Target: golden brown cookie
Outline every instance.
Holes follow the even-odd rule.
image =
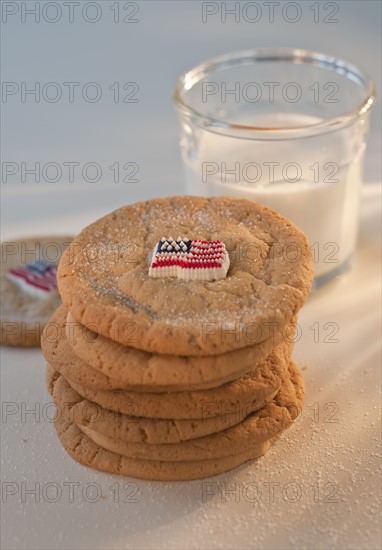
[[[103,408],[94,402],[84,398],[70,386],[69,382],[48,364],[46,379],[48,388],[60,410],[68,419],[73,421],[78,425],[84,426],[101,434],[123,441],[135,443],[160,444],[178,443],[186,440],[198,438],[224,430],[240,422],[251,412],[261,408],[275,396],[271,394],[266,402],[256,401],[248,404],[244,407],[236,406],[231,410],[227,410],[222,406],[219,412],[216,407],[208,406],[206,412],[198,419],[154,419],[136,416],[134,408],[128,402],[122,407],[122,411],[114,411]]]
[[[62,303],[57,289],[56,270],[63,252],[67,247],[73,237],[53,237],[32,238],[3,242],[1,248],[0,298],[1,302],[0,333],[0,342],[7,345],[27,347],[32,346],[39,346],[42,331],[45,325],[57,307]]]
[[[273,400],[273,402],[266,405],[260,410],[249,414],[241,422],[220,432],[203,437],[175,444],[151,445],[144,443],[130,443],[102,434],[88,426],[78,425],[85,434],[102,447],[125,456],[147,460],[173,461],[196,460],[208,460],[214,458],[220,458],[244,452],[250,448],[266,441],[288,428],[294,420],[293,416],[302,407],[296,399],[294,387],[289,377],[285,376],[283,382],[283,387]],[[292,415],[290,411],[283,401],[285,394],[295,404]]]
[[[64,416],[59,415],[55,423],[57,434],[64,448],[71,457],[81,464],[103,471],[141,479],[160,481],[176,481],[201,479],[219,474],[232,469],[248,461],[259,457],[266,453],[274,441],[269,440],[238,455],[217,459],[199,461],[171,462],[133,459],[107,450],[99,446],[82,432],[75,423],[66,420]]]
[[[95,222],[80,233],[63,256],[58,273],[59,288],[64,303],[77,321],[92,328],[95,332],[120,343],[155,353],[190,356],[216,355],[265,341],[270,326],[283,327],[298,312],[309,294],[313,277],[311,252],[305,235],[289,221],[270,209],[250,201],[216,197],[206,198],[183,196],[151,200],[124,207]],[[219,240],[224,242],[229,254],[230,266],[226,278],[214,281],[186,281],[175,278],[154,278],[149,276],[149,267],[153,249],[160,239],[167,235],[186,235],[191,239]]]
[[[149,353],[126,345],[122,345],[86,329],[79,323],[75,321],[69,312],[66,327],[66,336],[75,354],[85,362],[111,379],[118,380],[124,386],[135,387],[136,391],[171,391],[177,391],[215,387],[237,378],[264,361],[271,351],[285,339],[289,349],[291,349],[294,337],[296,322],[294,318],[280,329],[273,331],[271,336],[257,344],[222,354],[209,356],[185,356],[165,355]]]
[[[284,376],[290,360],[291,348],[290,344],[281,344],[272,351],[266,360],[243,376],[218,387],[205,390],[175,392],[151,393],[120,390],[103,390],[91,388],[73,381],[70,377],[66,377],[71,386],[83,397],[98,404],[104,408],[118,412],[151,418],[197,419],[226,413],[249,407],[253,410],[258,409],[259,405],[271,400],[280,388]]]
[[[102,470],[123,474],[144,479],[161,480],[179,480],[196,479],[217,474],[237,466],[246,461],[259,456],[265,452],[280,433],[290,426],[301,410],[304,392],[302,378],[296,366],[291,362],[289,368],[289,376],[285,377],[282,387],[272,403],[255,413],[251,414],[241,423],[220,433],[176,445],[165,445],[131,444],[116,440],[84,427],[87,435],[74,423],[66,419],[62,413],[58,415],[55,423],[58,434],[64,446],[71,456],[80,462]]]
[[[67,378],[83,387],[98,389],[127,389],[152,393],[168,391],[175,392],[213,388],[219,386],[244,374],[263,362],[283,337],[288,338],[278,353],[290,355],[295,329],[295,320],[261,344],[210,357],[183,357],[152,354],[116,343],[87,330],[75,321],[71,321],[65,337],[65,323],[66,311],[63,305],[55,313],[44,331],[42,338],[42,348],[47,361]],[[269,370],[269,381],[273,371]]]

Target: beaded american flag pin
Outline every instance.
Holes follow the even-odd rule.
[[[185,237],[178,237],[176,240],[171,237],[166,238],[162,237],[155,247],[153,253],[149,270],[149,276],[159,278],[176,277],[187,281],[194,280],[206,281],[222,279],[226,277],[230,263],[229,256],[224,243],[218,240],[214,241],[198,240],[191,240]]]
[[[43,260],[39,260],[28,264],[23,265],[10,269],[7,275],[8,278],[18,284],[22,290],[34,296],[44,298],[50,296],[52,292],[57,291],[57,266]]]

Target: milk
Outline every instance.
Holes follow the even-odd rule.
[[[297,140],[285,139],[277,141],[240,139],[216,134],[203,130],[195,130],[192,136],[187,135],[182,148],[186,169],[187,192],[191,194],[209,196],[230,196],[249,199],[273,208],[291,220],[304,231],[309,239],[314,258],[316,278],[324,277],[341,266],[351,258],[356,243],[359,212],[359,196],[362,177],[362,168],[365,145],[363,139],[364,130],[361,135],[350,129],[318,136],[313,138],[304,137]],[[318,118],[292,115],[288,118],[276,114],[271,122],[267,116],[266,125],[278,126],[281,117],[284,127],[319,122]],[[262,121],[257,118],[256,125],[261,126]]]

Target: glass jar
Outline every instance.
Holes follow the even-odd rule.
[[[323,54],[293,49],[272,49],[266,48],[233,53],[203,63],[180,77],[174,91],[174,102],[180,117],[181,135],[180,145],[185,168],[187,192],[194,195],[213,196],[230,196],[249,199],[269,206],[289,218],[305,232],[310,242],[315,262],[315,285],[321,285],[348,267],[355,251],[359,220],[360,189],[369,115],[374,99],[374,84],[350,63]]]

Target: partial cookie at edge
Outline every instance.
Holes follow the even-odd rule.
[[[62,303],[57,291],[50,296],[45,298],[33,296],[22,290],[16,282],[8,279],[7,274],[9,269],[24,266],[39,259],[43,259],[57,264],[62,254],[74,237],[43,236],[34,238],[18,239],[11,241],[5,241],[1,243],[1,252],[2,258],[0,274],[1,282],[0,288],[1,298],[0,343],[4,345],[23,347],[39,347],[41,335],[45,325],[55,310]]]

